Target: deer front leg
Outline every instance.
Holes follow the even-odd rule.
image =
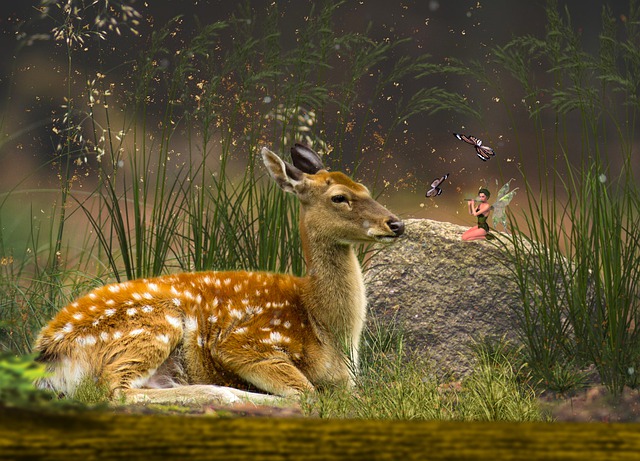
[[[273,394],[286,397],[295,396],[307,391],[314,391],[314,386],[302,372],[292,364],[285,354],[269,353],[248,348],[215,352],[223,364],[243,379],[260,389]]]

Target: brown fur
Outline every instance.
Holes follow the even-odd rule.
[[[302,203],[301,232],[309,274],[303,278],[283,274],[242,272],[213,272],[185,273],[104,286],[93,291],[65,307],[40,333],[35,346],[52,375],[38,384],[65,393],[73,393],[80,381],[87,377],[106,383],[112,392],[141,387],[170,387],[191,384],[211,384],[266,391],[278,395],[292,395],[327,384],[352,383],[366,307],[361,271],[350,243],[361,241],[390,241],[403,231],[391,231],[388,223],[401,223],[383,207],[371,198],[366,188],[341,173],[287,174],[284,162],[266,148],[262,153],[269,172],[285,191],[296,193]],[[332,200],[337,194],[347,198],[345,202],[337,203]]]

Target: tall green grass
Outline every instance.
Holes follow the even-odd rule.
[[[301,402],[305,415],[323,418],[410,419],[457,421],[540,421],[548,419],[540,410],[535,392],[523,367],[514,365],[521,362],[520,352],[503,340],[493,342],[488,341],[471,344],[468,353],[474,357],[476,364],[469,376],[459,383],[441,383],[435,376],[426,357],[406,356],[403,347],[402,333],[396,329],[374,324],[365,333],[362,350],[364,365],[357,377],[355,389],[333,387],[304,397]]]
[[[455,65],[447,71],[467,75],[495,75],[497,79],[480,81],[500,97],[511,120],[520,154],[521,170],[527,195],[522,214],[510,213],[510,223],[513,233],[506,248],[507,262],[519,287],[524,309],[520,312],[518,329],[533,370],[544,386],[560,388],[568,370],[578,370],[594,363],[603,382],[616,395],[637,369],[640,350],[638,323],[639,307],[640,230],[639,193],[633,145],[637,140],[637,117],[640,106],[640,6],[632,0],[624,21],[619,21],[608,7],[603,7],[598,53],[583,49],[582,38],[572,24],[568,10],[561,10],[556,0],[547,2],[547,29],[544,37],[521,36],[493,50],[489,64],[495,71],[490,72],[485,64]],[[502,90],[514,81],[520,85],[523,105],[518,109]],[[523,127],[518,116],[523,109],[529,119]]]
[[[2,268],[3,308],[0,312],[0,342],[5,349],[28,353],[36,331],[61,307],[88,286],[179,271],[217,269],[269,270],[303,274],[304,266],[298,232],[298,204],[266,179],[258,153],[262,145],[286,154],[294,142],[305,142],[320,153],[328,167],[360,173],[366,154],[381,158],[394,147],[399,122],[420,113],[441,110],[434,103],[439,97],[458,102],[451,110],[469,111],[456,93],[422,91],[415,99],[408,90],[393,108],[398,118],[381,127],[379,113],[390,108],[379,104],[388,89],[421,76],[429,56],[409,60],[395,52],[407,39],[373,40],[367,28],[361,32],[342,32],[334,25],[343,3],[310,3],[304,26],[297,31],[295,44],[283,36],[283,13],[276,4],[258,11],[245,1],[226,19],[185,31],[180,17],[150,31],[138,55],[130,55],[115,69],[108,68],[100,58],[106,49],[93,50],[92,36],[116,42],[114,33],[137,37],[140,16],[128,2],[116,1],[94,4],[71,1],[71,10],[56,0],[45,0],[34,26],[52,27],[52,38],[62,45],[66,86],[52,135],[57,145],[51,160],[59,180],[54,207],[45,221],[29,220],[24,234],[33,236],[31,244],[15,243],[9,235],[0,234],[0,247],[14,262]],[[0,221],[6,224],[12,203],[21,192],[17,190],[7,195],[0,208]],[[77,79],[80,56],[94,66],[86,79]],[[373,181],[366,182],[376,194],[383,179],[379,168]]]

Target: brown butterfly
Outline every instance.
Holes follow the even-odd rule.
[[[491,157],[495,155],[494,149],[483,145],[481,140],[473,136],[469,135],[465,135],[459,134],[454,132],[453,135],[458,139],[474,146],[476,151],[477,155],[481,160],[486,161]]]
[[[426,193],[426,197],[434,197],[439,195],[442,193],[442,189],[439,186],[448,178],[449,174],[450,173],[448,173],[443,176],[439,178],[434,179],[432,183],[431,182],[431,187]]]

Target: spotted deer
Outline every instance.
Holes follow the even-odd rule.
[[[261,391],[280,396],[290,396],[331,384],[352,384],[366,309],[365,290],[360,266],[351,244],[361,242],[393,242],[404,232],[404,223],[372,198],[366,187],[340,172],[327,172],[315,151],[298,144],[291,149],[293,164],[289,164],[265,147],[261,153],[266,168],[281,189],[297,196],[301,204],[300,231],[307,268],[306,277],[264,272],[218,271],[175,274],[108,285],[96,289],[63,308],[41,331],[35,346],[39,360],[45,364],[50,374],[36,384],[71,396],[82,380],[88,378],[107,385],[113,396],[142,388],[167,390],[187,385],[206,384]]]

